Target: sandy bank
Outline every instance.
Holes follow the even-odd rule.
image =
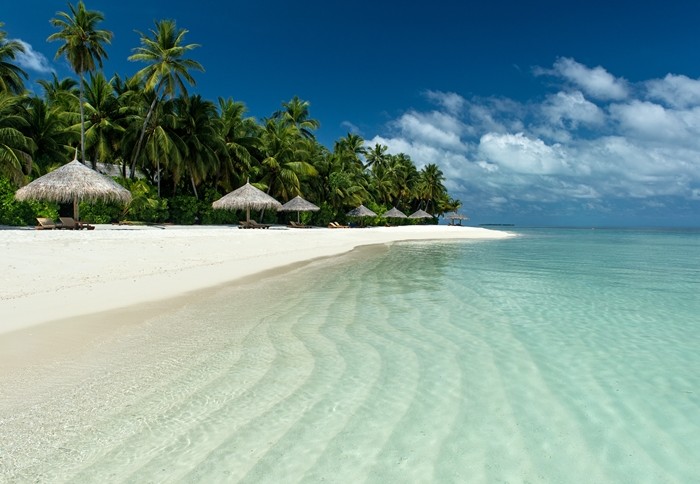
[[[0,334],[51,321],[121,308],[142,303],[170,298],[291,264],[347,252],[358,246],[388,243],[405,240],[492,239],[508,237],[509,233],[472,227],[432,226],[381,227],[362,229],[288,229],[284,227],[273,227],[267,230],[240,230],[235,227],[129,227],[103,225],[92,231],[66,231],[0,230]]]

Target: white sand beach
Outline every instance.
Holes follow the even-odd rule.
[[[460,226],[416,226],[334,229],[323,228],[291,229],[281,226],[263,230],[240,230],[236,227],[130,226],[98,225],[95,231],[54,231],[14,229],[0,230],[0,245],[2,256],[0,269],[0,334],[50,322],[167,299],[304,261],[341,254],[360,246],[409,240],[492,239],[509,237],[507,232]]]

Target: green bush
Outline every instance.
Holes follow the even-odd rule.
[[[134,180],[127,179],[118,181],[132,192],[132,199],[127,207],[124,215],[127,220],[144,222],[149,223],[159,223],[168,220],[168,203],[166,199],[162,199],[157,196],[157,189],[144,180]]]
[[[17,189],[10,181],[5,178],[0,178],[0,225],[22,226],[31,225],[36,225],[36,217],[45,217],[57,219],[58,215],[58,209],[56,203],[32,201],[22,202],[15,200],[14,195]]]
[[[79,208],[79,214],[80,220],[87,222],[101,224],[106,224],[120,221],[122,219],[125,209],[122,204],[105,202],[97,201],[99,202],[81,202]]]
[[[192,195],[179,195],[169,199],[168,203],[170,214],[170,221],[176,224],[187,225],[192,225],[199,221],[198,215],[200,206],[200,201]]]

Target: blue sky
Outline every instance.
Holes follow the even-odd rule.
[[[147,32],[155,20],[170,18],[189,31],[185,41],[202,45],[191,54],[207,71],[194,74],[198,84],[190,90],[214,101],[221,96],[243,101],[255,118],[268,116],[295,95],[311,103],[311,115],[322,123],[317,138],[328,147],[349,132],[360,134],[369,144],[384,143],[392,153],[405,152],[420,166],[433,162],[443,168],[451,194],[462,201],[472,223],[514,223],[520,225],[649,225],[700,226],[700,57],[697,50],[700,3],[682,0],[670,2],[452,1],[412,2],[359,0],[352,2],[258,0],[254,1],[123,1],[87,0],[86,7],[106,14],[102,27],[115,33],[104,73],[128,76],[143,66],[126,60],[140,40],[136,31]],[[72,75],[64,60],[53,60],[58,44],[45,42],[54,30],[48,21],[59,11],[67,11],[67,1],[27,0],[4,4],[0,18],[9,37],[31,45],[23,66],[34,82],[55,72],[60,78]]]

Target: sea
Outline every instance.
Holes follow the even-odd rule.
[[[0,482],[390,483],[700,483],[700,229],[604,229],[508,227],[516,236],[509,239],[411,242],[357,249],[349,254],[296,266],[284,271],[202,293],[102,341],[79,357],[56,367],[49,393],[17,402],[12,415],[0,415]]]

